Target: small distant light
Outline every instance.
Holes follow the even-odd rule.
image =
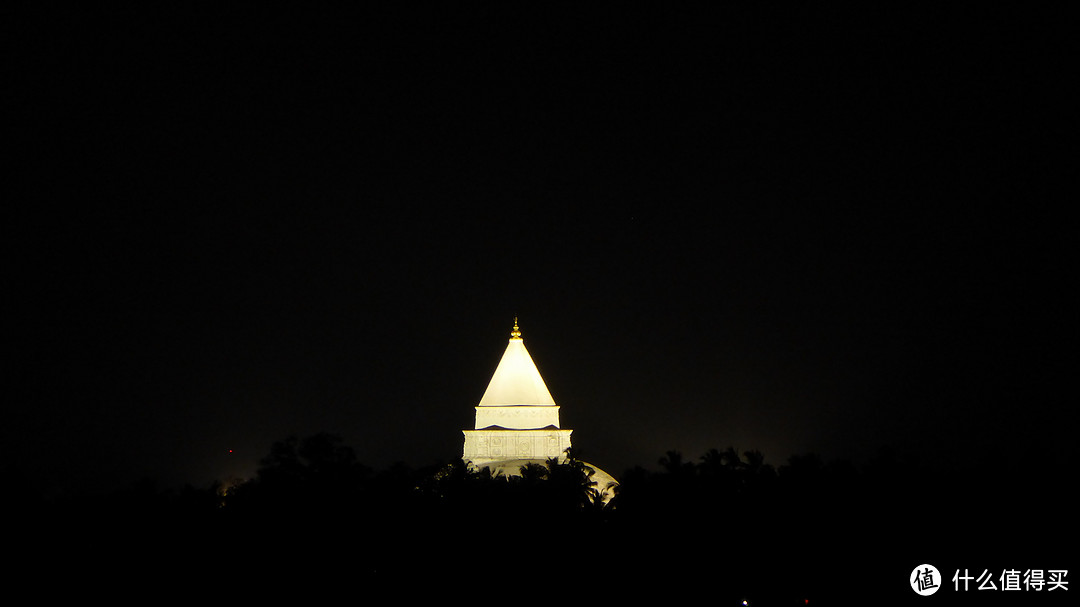
[[[742,600],[742,605],[746,606],[748,605],[748,601],[744,600],[743,602]]]

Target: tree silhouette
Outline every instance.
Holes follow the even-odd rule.
[[[554,564],[560,571],[621,576],[627,571],[644,571],[654,580],[709,580],[717,590],[746,589],[759,598],[775,595],[779,604],[806,590],[824,599],[830,591],[828,562],[820,557],[839,546],[851,553],[875,555],[882,570],[903,569],[908,558],[924,558],[927,552],[947,556],[953,543],[1009,559],[997,537],[984,534],[978,516],[992,504],[1033,520],[1048,512],[1066,520],[1067,501],[1026,505],[1025,494],[988,494],[1000,470],[988,468],[962,475],[887,449],[860,469],[845,460],[826,460],[814,453],[795,454],[775,469],[758,450],[710,449],[693,461],[674,449],[662,454],[655,469],[633,468],[622,474],[615,498],[605,504],[593,470],[572,450],[564,458],[523,464],[517,474],[503,475],[460,461],[416,469],[399,463],[377,473],[358,462],[354,451],[333,434],[322,433],[302,438],[290,437],[273,443],[251,480],[202,488],[162,489],[152,478],[143,479],[114,494],[35,504],[69,543],[125,545],[141,552],[168,545],[177,551],[224,542],[229,558],[252,564],[274,581],[377,576],[439,575],[455,580],[471,574],[468,555],[505,559],[507,549],[524,561]],[[932,503],[941,520],[969,522],[943,534],[918,535],[918,520],[896,516],[923,512]],[[844,558],[845,571],[874,579],[869,560]],[[1011,474],[1021,475],[1024,469],[1014,462]]]
[[[684,462],[683,457],[681,452],[676,450],[669,450],[657,461],[660,465],[668,474],[682,476],[693,474],[693,464],[689,462]]]

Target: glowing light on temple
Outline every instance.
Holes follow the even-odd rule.
[[[516,317],[508,345],[479,404],[475,408],[475,430],[465,430],[464,459],[479,467],[509,460],[547,460],[553,458],[565,461],[565,451],[571,446],[570,437],[572,430],[559,428],[558,409],[534,362],[524,345]]]
[[[518,475],[522,466],[531,463],[544,464],[552,458],[564,463],[567,459],[566,451],[571,447],[571,430],[560,428],[559,410],[523,341],[516,317],[508,345],[475,411],[475,429],[464,431],[463,459],[475,468],[489,467],[492,471],[506,475]],[[611,497],[613,487],[618,484],[613,477],[594,466],[588,465],[593,471],[593,479],[605,502]]]

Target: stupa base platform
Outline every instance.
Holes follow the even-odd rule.
[[[489,462],[518,459],[546,461],[551,458],[558,458],[565,462],[566,450],[571,447],[570,436],[573,430],[552,428],[525,430],[485,429],[463,431],[465,437],[463,459],[467,461],[478,462],[484,461]]]

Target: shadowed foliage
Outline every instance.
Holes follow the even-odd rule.
[[[1066,521],[1066,499],[1032,503],[992,490],[990,470],[949,471],[885,450],[860,469],[846,461],[826,461],[812,453],[795,455],[776,468],[757,450],[711,449],[694,461],[673,450],[658,458],[658,469],[632,468],[623,474],[612,501],[603,503],[591,469],[570,452],[565,461],[531,462],[509,477],[457,461],[416,469],[398,463],[378,472],[357,462],[354,451],[333,434],[319,434],[303,438],[290,437],[274,443],[252,480],[172,491],[147,478],[114,495],[32,499],[33,515],[58,522],[50,531],[65,542],[83,546],[106,545],[171,556],[160,561],[142,561],[136,569],[148,575],[185,550],[216,545],[230,561],[245,563],[277,581],[381,579],[400,581],[431,575],[444,579],[468,579],[480,570],[539,567],[568,568],[570,585],[605,579],[636,588],[662,587],[675,578],[690,588],[707,580],[710,596],[736,598],[747,593],[793,605],[801,595],[838,598],[858,587],[879,588],[890,583],[884,576],[933,558],[1007,558],[1009,545],[984,532],[1004,506],[1016,520]],[[1041,461],[1029,477],[1051,491],[1056,467]],[[839,590],[831,576],[838,562],[847,573],[846,590]],[[941,534],[942,517],[965,522]],[[1057,553],[1043,550],[1050,562]]]

